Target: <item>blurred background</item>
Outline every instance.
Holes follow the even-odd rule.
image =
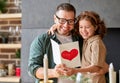
[[[118,83],[119,79],[119,77],[118,73],[120,69],[120,62],[119,64],[120,56],[120,51],[119,53],[120,46],[120,42],[119,44],[120,38],[120,16],[119,18],[120,13],[119,8],[120,10],[119,2],[120,4],[120,0],[73,0],[26,0],[3,0],[6,4],[4,9],[3,5],[1,9],[1,2],[2,0],[0,0],[0,47],[0,62],[1,64],[5,64],[7,66],[7,70],[10,68],[8,68],[9,64],[11,64],[15,65],[14,69],[17,70],[21,69],[20,77],[19,74],[16,75],[16,72],[14,72],[14,75],[10,76],[11,75],[7,72],[7,75],[3,77],[1,75],[0,80],[1,82],[1,78],[5,78],[6,77],[10,78],[11,77],[17,79],[16,83],[19,83],[20,81],[17,80],[21,80],[21,82],[22,83],[34,83],[34,79],[28,75],[27,68],[29,53],[29,51],[30,45],[32,41],[36,36],[45,32],[53,25],[53,16],[55,12],[57,5],[59,5],[61,3],[66,3],[64,2],[71,3],[76,8],[77,14],[76,16],[80,14],[81,11],[90,10],[97,12],[104,20],[107,26],[108,30],[108,32],[104,39],[107,49],[107,58],[106,60],[108,64],[113,63],[115,70],[117,73],[117,82],[115,83]],[[3,2],[2,5],[4,4]]]

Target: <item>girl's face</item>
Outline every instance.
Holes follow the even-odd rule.
[[[92,25],[90,21],[83,19],[84,20],[80,20],[79,23],[79,31],[80,35],[84,38],[82,39],[87,39],[93,36],[95,33],[96,28]]]

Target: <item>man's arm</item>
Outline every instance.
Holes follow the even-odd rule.
[[[56,65],[54,69],[48,69],[48,78],[57,78],[61,75],[64,75],[65,70],[63,70],[67,67],[63,64],[60,64]],[[36,71],[36,77],[42,79],[44,78],[44,68],[42,66],[40,69],[39,67]]]
[[[108,72],[109,66],[105,61],[104,65],[105,66],[98,71],[98,72],[92,74],[97,75],[104,75]]]
[[[56,69],[48,69],[48,78],[55,78],[59,77],[58,73],[54,70]],[[36,71],[36,77],[42,79],[44,78],[44,68],[38,68]]]

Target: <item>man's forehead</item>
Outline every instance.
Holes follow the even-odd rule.
[[[61,18],[66,17],[71,19],[75,18],[75,13],[72,11],[58,10],[60,11],[56,12],[56,15],[61,16]]]

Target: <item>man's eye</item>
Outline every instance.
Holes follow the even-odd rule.
[[[73,23],[74,21],[73,20],[69,20],[69,23]]]
[[[59,19],[63,22],[67,21],[64,19],[63,19]]]

